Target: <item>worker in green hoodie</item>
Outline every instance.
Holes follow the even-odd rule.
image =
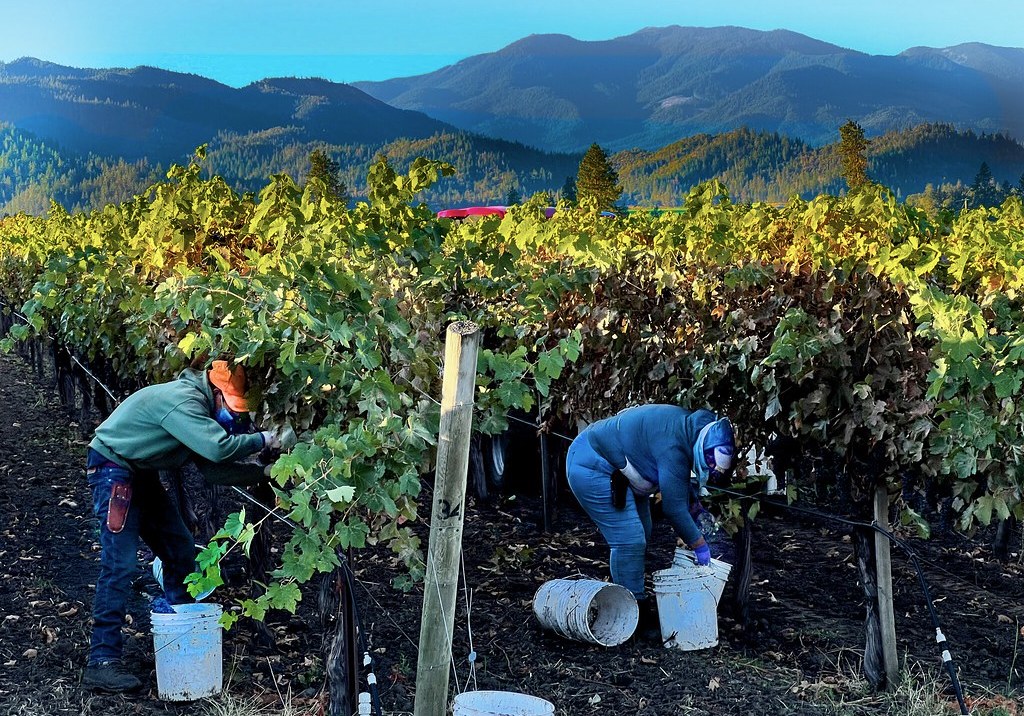
[[[241,366],[230,367],[227,361],[218,360],[207,370],[185,370],[174,381],[145,387],[124,400],[96,430],[87,453],[87,479],[92,490],[95,515],[100,519],[101,564],[93,608],[94,623],[88,662],[83,674],[83,685],[100,691],[119,692],[136,690],[142,683],[122,665],[122,630],[131,583],[135,573],[140,540],[146,543],[163,564],[163,584],[166,598],[172,605],[192,601],[184,586],[184,578],[195,569],[196,548],[193,537],[159,480],[158,471],[177,468],[192,460],[213,484],[253,484],[264,478],[264,468],[257,462],[237,462],[266,449],[281,450],[281,434],[277,431],[252,432],[249,424],[245,374]]]

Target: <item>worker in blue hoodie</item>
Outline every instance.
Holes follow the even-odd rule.
[[[290,446],[282,444],[282,434],[293,443],[294,430],[250,432],[245,375],[241,366],[230,367],[227,361],[218,360],[207,370],[184,370],[175,381],[145,387],[124,400],[96,430],[87,452],[86,473],[93,496],[94,511],[100,522],[101,565],[93,607],[93,629],[88,662],[83,674],[83,685],[99,691],[120,692],[137,689],[142,683],[121,664],[122,630],[131,583],[136,571],[139,543],[143,540],[162,561],[164,594],[171,605],[191,601],[183,583],[186,575],[195,570],[195,541],[159,480],[158,471],[177,468],[192,460],[211,484],[252,484],[264,478],[265,468],[257,462],[238,462],[267,448],[277,451]]]
[[[694,551],[698,564],[707,566],[711,560],[710,550],[694,518],[700,491],[707,483],[721,480],[732,470],[735,455],[734,432],[730,421],[704,409],[692,411],[674,405],[650,404],[626,409],[611,417],[593,423],[576,437],[569,449],[566,466],[569,485],[580,504],[596,524],[610,547],[609,561],[612,580],[630,590],[640,603],[642,628],[654,618],[653,601],[646,597],[644,584],[646,547],[652,531],[650,498],[660,491],[663,511],[679,537]]]

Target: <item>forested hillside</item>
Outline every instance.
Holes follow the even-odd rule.
[[[367,169],[376,157],[384,154],[396,168],[405,169],[418,156],[450,162],[457,172],[423,194],[434,207],[477,204],[501,204],[542,191],[557,201],[568,177],[576,176],[580,155],[546,153],[522,145],[458,132],[446,132],[422,139],[404,139],[372,144],[328,144],[308,140],[295,128],[278,128],[241,135],[223,132],[212,139],[203,166],[207,175],[220,175],[237,191],[258,191],[272,174],[286,174],[302,184],[309,171],[309,154],[317,149],[324,151],[339,165],[339,176],[354,199],[365,198]],[[722,134],[691,136],[655,151],[627,150],[610,156],[624,190],[621,204],[643,207],[676,207],[694,185],[714,178],[722,182],[737,201],[783,201],[796,194],[808,199],[823,192],[838,193],[846,188],[841,176],[837,142],[819,148],[773,133],[742,129]],[[965,192],[977,178],[983,162],[1003,195],[1024,186],[1024,146],[1004,135],[981,135],[944,125],[925,125],[871,139],[868,150],[868,176],[903,197],[928,192],[930,203],[962,206]],[[144,160],[131,161],[69,152],[9,126],[0,128],[0,213],[44,213],[51,199],[70,209],[96,208],[127,199],[163,176],[163,169]]]
[[[542,191],[556,192],[578,170],[579,156],[551,154],[500,140],[490,140],[461,133],[444,133],[420,140],[405,139],[375,144],[332,145],[304,140],[297,131],[288,127],[243,135],[222,133],[213,139],[203,165],[208,174],[222,175],[238,191],[258,191],[272,174],[286,174],[303,183],[309,171],[309,154],[315,149],[325,150],[340,164],[340,176],[354,197],[366,197],[366,170],[376,156],[385,155],[397,166],[406,167],[418,156],[447,160],[456,167],[458,174],[433,189],[428,199],[439,204],[478,203],[505,203],[512,195],[526,196]],[[43,214],[52,200],[71,210],[96,208],[126,200],[162,177],[165,171],[143,159],[133,161],[80,154],[64,150],[13,127],[0,125],[0,214]]]
[[[775,134],[742,129],[719,135],[699,135],[687,138],[653,152],[635,150],[616,153],[612,158],[624,187],[624,204],[647,206],[677,206],[693,185],[716,177],[729,188],[734,197],[743,200],[774,199],[779,195],[778,178],[791,164],[809,156],[814,150],[802,142]]]
[[[437,134],[423,139],[401,139],[385,143],[333,145],[301,141],[291,129],[279,129],[244,136],[223,134],[211,143],[206,162],[208,170],[223,177],[232,185],[247,190],[256,190],[264,185],[268,175],[284,172],[302,182],[309,168],[308,155],[314,149],[324,149],[339,163],[341,178],[354,196],[365,197],[367,168],[378,155],[385,154],[396,167],[407,167],[417,156],[446,161],[455,167],[457,173],[427,192],[428,199],[439,204],[486,204],[505,203],[511,192],[522,197],[543,191],[556,193],[568,177],[576,174],[580,159],[579,155],[551,154],[517,144],[458,132]]]
[[[126,200],[163,176],[162,168],[152,166],[145,160],[128,161],[118,158],[106,158],[92,154],[82,155],[64,152],[30,134],[0,123],[0,214],[22,212],[39,215],[47,210],[52,200],[71,210],[94,208]]]
[[[691,186],[715,177],[727,186],[735,198],[746,201],[763,200],[781,202],[796,194],[808,199],[823,192],[838,193],[846,188],[840,174],[838,141],[818,148],[773,133],[755,132],[746,128],[719,135],[696,135],[652,152],[621,152],[613,156],[624,187],[626,204],[645,206],[673,206],[679,204]],[[924,192],[930,183],[936,191],[945,186],[947,195],[958,185],[970,185],[978,175],[982,162],[988,165],[995,181],[1014,188],[1024,175],[1024,146],[1005,135],[978,134],[942,124],[924,124],[905,131],[893,132],[871,139],[868,150],[868,174],[871,179],[892,189],[899,197]]]

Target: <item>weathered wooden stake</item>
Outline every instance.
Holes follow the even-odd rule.
[[[883,661],[888,689],[894,688],[897,682],[899,670],[896,642],[893,600],[893,584],[892,580],[890,542],[886,535],[876,531],[874,535],[877,594],[879,610],[879,623]],[[874,518],[877,525],[888,532],[889,529],[888,513],[889,509],[888,491],[884,483],[876,486],[874,497]]]
[[[466,320],[449,325],[446,338],[437,462],[424,589],[414,707],[414,716],[441,716],[447,712],[448,689],[463,526],[479,335],[477,326]]]

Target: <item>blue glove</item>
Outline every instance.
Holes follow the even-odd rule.
[[[698,566],[709,566],[711,558],[710,549],[706,543],[694,548],[694,552]]]

